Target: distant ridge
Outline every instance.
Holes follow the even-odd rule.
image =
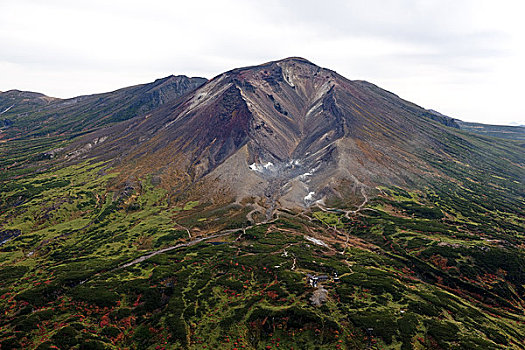
[[[176,76],[171,75],[162,79],[158,79],[151,83],[138,85],[100,94],[88,95],[65,99],[51,98],[39,93],[27,92],[12,90],[0,94],[0,112],[4,111],[0,118],[9,120],[10,124],[9,130],[0,133],[0,138],[19,138],[36,137],[46,135],[59,135],[63,134],[72,135],[94,130],[102,126],[125,120],[146,113],[163,104],[177,98],[207,82],[206,78],[191,78],[182,75]]]

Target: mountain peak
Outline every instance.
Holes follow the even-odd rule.
[[[11,95],[9,96],[14,96],[26,98],[36,98],[47,97],[47,96],[41,93],[29,91],[20,90],[16,89],[12,89],[4,92],[0,92],[0,94],[4,94],[6,96]]]
[[[288,63],[292,62],[299,63],[307,64],[316,66],[315,64],[308,60],[304,58],[296,56],[292,56],[286,58],[274,61],[274,62],[279,63]]]
[[[238,68],[232,70],[226,73],[241,73],[249,71],[253,73],[258,72],[265,72],[274,71],[279,74],[282,68],[295,67],[299,68],[307,72],[313,72],[320,71],[322,68],[316,65],[310,61],[306,59],[299,57],[289,57],[281,59],[267,62],[257,65]]]
[[[182,83],[191,84],[195,84],[196,86],[197,87],[205,83],[207,80],[206,78],[198,77],[189,77],[185,75],[175,75],[171,75],[157,79],[152,83],[156,85],[161,84],[184,84]]]

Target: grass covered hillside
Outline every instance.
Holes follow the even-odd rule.
[[[1,348],[156,349],[242,349],[339,349],[384,348],[393,349],[430,348],[495,349],[522,348],[525,334],[524,299],[525,274],[523,197],[503,198],[505,184],[513,183],[499,177],[473,178],[456,185],[444,182],[416,191],[393,187],[379,187],[362,208],[314,206],[304,211],[281,210],[275,219],[254,224],[249,214],[257,203],[212,204],[201,198],[174,198],[151,177],[139,180],[140,186],[114,187],[119,175],[102,163],[87,162],[2,181],[0,196],[0,268]],[[444,174],[470,169],[459,162],[442,163]],[[307,283],[307,274],[329,276],[314,287]],[[478,187],[490,180],[494,186],[484,186],[481,194]]]

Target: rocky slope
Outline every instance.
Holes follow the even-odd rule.
[[[215,193],[227,193],[238,202],[252,196],[264,201],[267,209],[276,205],[291,208],[308,206],[318,201],[326,204],[331,200],[362,201],[361,189],[373,190],[378,185],[412,185],[442,175],[425,154],[441,155],[447,147],[442,140],[450,139],[452,143],[465,143],[464,134],[444,126],[441,120],[435,121],[437,115],[367,82],[349,80],[330,70],[319,67],[302,58],[290,58],[257,66],[235,69],[218,76],[189,94],[148,114],[86,136],[69,148],[64,156],[68,161],[94,157],[111,160],[130,177],[154,174],[182,192],[198,185]],[[185,185],[169,183],[171,177],[184,178]],[[343,183],[345,188],[342,194],[340,188]]]

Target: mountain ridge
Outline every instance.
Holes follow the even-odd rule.
[[[5,138],[27,138],[49,134],[56,135],[91,131],[101,126],[132,118],[136,115],[144,113],[161,105],[165,102],[178,97],[199,86],[207,80],[203,78],[191,78],[181,75],[177,76],[172,75],[158,79],[151,83],[141,84],[99,94],[84,95],[66,99],[51,98],[39,93],[24,92],[0,94],[0,108],[7,108],[1,117],[10,121],[10,130],[2,130],[0,137]],[[19,96],[34,97],[27,102]],[[15,99],[9,97],[9,95],[18,95]]]

